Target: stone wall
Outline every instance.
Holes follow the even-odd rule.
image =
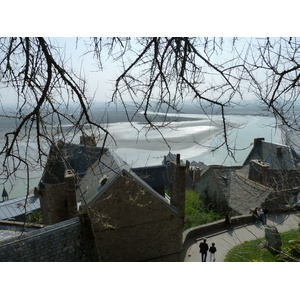
[[[98,258],[89,222],[85,215],[81,215],[81,216],[40,229],[24,233],[15,240],[0,242],[0,261],[5,262],[66,262],[75,261],[79,262],[90,261],[97,261]]]
[[[228,229],[225,224],[225,219],[222,219],[217,221],[202,225],[201,225],[185,230],[183,234],[183,244],[184,244],[190,239],[196,239],[194,238],[212,234],[223,231]],[[235,227],[245,225],[251,223],[253,223],[253,217],[250,213],[246,215],[233,217],[231,218],[232,226]]]
[[[225,219],[206,224],[187,229],[183,233],[182,248],[181,257],[181,261],[183,261],[186,255],[186,251],[191,245],[195,243],[195,240],[222,232],[228,229],[225,224]],[[253,224],[253,217],[250,213],[246,215],[236,216],[231,218],[231,223],[233,228],[236,227],[243,226],[249,224]],[[286,209],[282,209],[270,210],[269,214],[292,213],[296,211],[291,207],[286,207]]]
[[[65,187],[65,183],[57,184],[45,184],[39,190],[39,197],[40,199],[43,222],[46,225],[56,224],[57,223],[68,219],[68,207],[67,203]]]
[[[118,178],[114,185],[110,187],[90,206],[89,213],[97,247],[101,261],[179,261],[182,243],[182,231],[184,219],[183,215],[178,214],[176,208],[172,208],[154,191],[139,185],[138,180],[131,178],[130,175]]]

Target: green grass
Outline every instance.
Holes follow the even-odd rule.
[[[273,254],[266,249],[261,247],[260,245],[264,240],[264,238],[246,242],[235,247],[230,250],[223,261],[228,262],[276,262],[276,254]],[[282,250],[284,253],[286,249],[287,253],[292,240],[299,239],[300,235],[299,229],[295,229],[290,231],[280,234],[282,241]]]

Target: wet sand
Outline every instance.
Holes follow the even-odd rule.
[[[163,156],[168,154],[168,152],[179,153],[183,159],[195,156],[206,150],[202,146],[206,144],[219,135],[223,135],[223,122],[220,116],[214,118],[214,121],[201,119],[174,122],[164,127],[159,127],[160,123],[154,123],[158,128],[150,128],[146,124],[134,122],[133,124],[125,123],[114,123],[109,125],[108,129],[115,139],[116,143],[111,140],[105,145],[114,150],[119,155],[129,164],[135,167],[161,163]],[[238,124],[233,122],[228,122],[227,126],[232,126],[236,127],[242,125],[242,123]]]
[[[134,127],[127,123],[116,123],[108,127],[117,142],[117,148],[131,148],[155,151],[156,150],[168,150],[170,146],[174,150],[180,150],[188,148],[197,144],[205,143],[205,142],[223,131],[222,124],[211,124],[207,121],[190,121],[186,122],[177,122],[164,128],[151,129],[139,124],[134,124]]]

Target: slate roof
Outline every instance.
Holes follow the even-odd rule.
[[[228,167],[220,166],[211,166],[207,171],[204,176],[213,176],[215,179],[215,181],[221,189],[226,197],[227,199],[229,196],[230,184],[231,180],[231,176],[233,172],[242,168],[241,166],[232,166]]]
[[[200,162],[193,161],[191,162],[190,163],[190,167],[192,167],[193,169],[193,167],[201,169],[201,174],[203,175],[209,168],[209,166],[204,163],[199,161]]]
[[[33,195],[29,195],[26,202],[26,197],[14,198],[16,199],[9,200],[2,202],[0,202],[0,219],[3,220],[13,220],[17,218],[17,217],[38,209],[40,208],[40,202],[39,198]],[[26,208],[25,209],[25,205],[26,203]]]
[[[297,164],[300,160],[299,156],[291,147],[284,145],[267,142],[262,138],[255,140],[254,145],[244,163],[244,165],[250,164],[250,161],[254,159],[260,160],[270,165],[270,169],[277,170],[297,170]]]
[[[122,172],[125,169],[129,171],[130,169],[129,165],[125,162],[117,155],[111,151],[107,149],[102,154],[100,160],[97,160],[87,171],[84,176],[81,180],[79,184],[78,195],[77,194],[80,204],[83,200],[86,203],[90,203],[98,194],[104,192],[104,191]]]
[[[77,191],[78,207],[84,202],[88,204],[92,203],[94,199],[98,198],[119,176],[126,172],[146,188],[158,195],[159,190],[155,191],[154,185],[161,185],[167,179],[161,171],[167,166],[148,167],[148,176],[151,172],[151,177],[144,177],[145,168],[131,170],[130,166],[111,150],[107,148],[101,148],[93,146],[60,142],[57,147],[51,147],[45,169],[40,183],[54,184],[63,183],[65,170],[72,168],[79,179],[77,183]],[[134,171],[138,173],[137,175]]]
[[[63,144],[62,146],[62,142],[60,147],[58,144],[59,152],[53,145],[50,149],[47,162],[41,181],[43,183],[53,184],[64,183],[64,173],[66,169],[72,168],[77,176],[80,178],[84,176],[89,168],[98,160],[99,160],[102,154],[109,150],[106,148],[101,148],[93,146],[76,144],[68,143]]]
[[[238,172],[232,172],[230,178],[230,188],[228,200],[228,204],[230,207],[241,215],[250,213],[250,210],[252,210],[256,207],[260,207],[268,198],[273,191],[273,189],[260,184],[254,181],[250,180],[237,171]]]
[[[170,152],[165,156],[164,157],[164,158],[162,162],[163,165],[167,165],[171,163],[172,162],[176,162],[177,158],[177,155],[174,154]],[[183,160],[180,160],[180,163],[183,164]]]
[[[132,170],[128,164],[124,161],[117,155],[108,149],[105,153],[103,153],[100,160],[94,163],[94,165],[86,172],[85,176],[81,179],[77,193],[77,199],[79,199],[79,205],[84,203],[90,205],[102,195],[115,181],[119,176],[126,174],[130,176],[142,186],[150,192],[156,195],[157,198],[167,204],[169,204],[169,201],[159,194],[141,177]],[[154,171],[154,167],[152,171]]]
[[[251,209],[253,209],[258,206],[261,206],[268,198],[273,191],[273,189],[253,181],[247,178],[248,166],[243,167],[239,166],[228,167],[220,166],[211,166],[205,174],[200,179],[197,183],[198,187],[202,185],[201,181],[205,177],[209,179],[211,189],[216,189],[218,185],[218,190],[223,194],[228,206],[237,213],[242,215],[245,214],[249,214]]]

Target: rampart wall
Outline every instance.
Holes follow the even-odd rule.
[[[195,240],[203,238],[212,235],[220,233],[228,229],[225,224],[225,219],[224,219],[210,223],[194,227],[188,229],[183,232],[182,248],[181,255],[181,261],[183,261],[185,257],[187,249],[193,244],[195,243]],[[232,227],[236,227],[243,226],[248,224],[252,224],[254,220],[252,214],[246,214],[248,215],[243,215],[232,217],[231,220]],[[290,206],[287,206],[280,209],[270,210],[270,214],[277,214],[282,213],[295,212],[294,208]]]
[[[203,237],[205,237],[227,230],[225,223],[225,219],[217,221],[211,223],[198,226],[191,228],[188,229],[183,232],[183,240],[181,257],[181,261],[183,261],[186,254],[187,249],[194,243],[196,239]],[[249,215],[244,215],[233,217],[231,218],[231,222],[233,227],[236,227],[244,225],[251,223],[253,223],[253,217],[250,213]]]

